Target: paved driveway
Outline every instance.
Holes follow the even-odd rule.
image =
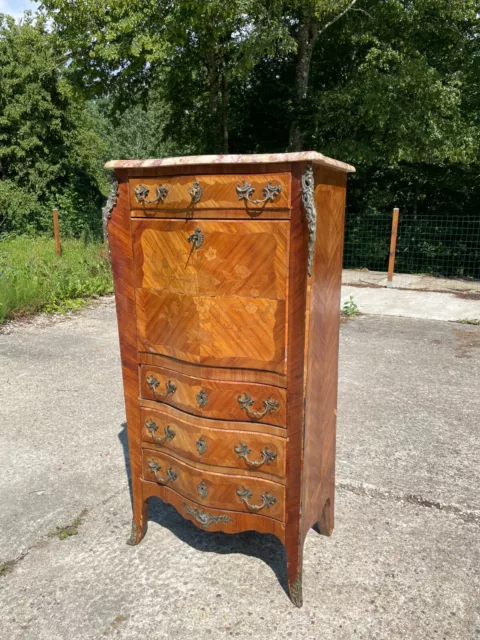
[[[151,512],[149,531],[142,544],[134,548],[124,544],[130,532],[130,501],[126,470],[128,464],[115,314],[111,298],[65,321],[39,320],[0,336],[0,562],[0,638],[9,640],[144,639],[289,638],[418,640],[444,638],[460,640],[480,637],[480,398],[480,327],[443,322],[363,315],[342,326],[338,439],[338,477],[335,534],[329,539],[310,531],[305,545],[303,610],[294,609],[285,592],[284,550],[275,539],[250,532],[233,536],[202,532],[158,500]]]

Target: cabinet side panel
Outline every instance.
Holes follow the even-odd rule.
[[[307,362],[305,431],[303,530],[304,536],[316,522],[322,534],[331,535],[333,528],[335,465],[336,412],[337,402],[339,327],[340,321],[340,302],[346,184],[346,174],[323,167],[315,167],[315,202],[317,213],[316,241],[309,305],[308,355]]]
[[[132,480],[133,501],[141,504],[142,500],[141,473],[141,443],[139,397],[139,374],[137,360],[136,320],[135,309],[134,274],[133,255],[130,229],[129,190],[126,171],[117,171],[116,175],[118,182],[118,200],[108,224],[108,233],[111,253],[122,368],[126,411],[128,439]]]
[[[301,177],[305,167],[305,163],[294,163],[292,167],[292,204],[288,276],[287,349],[287,432],[288,436],[286,474],[287,478],[286,495],[286,520],[285,543],[286,548],[288,581],[290,592],[299,595],[295,597],[298,604],[301,599],[301,581],[303,540],[300,522],[301,515],[304,406],[303,398],[304,378],[305,313],[306,305],[308,234],[307,223],[301,200]]]

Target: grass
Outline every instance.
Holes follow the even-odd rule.
[[[40,311],[53,312],[64,312],[82,307],[86,298],[99,296],[113,291],[111,270],[103,244],[99,242],[84,242],[80,240],[68,239],[62,241],[62,256],[56,256],[54,240],[46,237],[33,237],[21,236],[0,242],[0,323],[17,316],[34,314]]]
[[[78,516],[74,518],[71,524],[64,526],[57,526],[55,531],[48,532],[50,537],[57,537],[61,540],[65,540],[72,536],[77,535],[79,526],[83,524],[85,516],[88,514],[88,509],[84,509]]]
[[[476,318],[474,319],[463,319],[459,321],[460,323],[465,324],[477,326],[480,326],[480,319],[476,319]]]

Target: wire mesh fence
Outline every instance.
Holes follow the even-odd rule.
[[[397,236],[393,283],[393,287],[414,286],[413,274],[438,278],[461,279],[465,281],[480,281],[480,213],[464,215],[435,214],[431,212],[423,214],[400,209]],[[392,212],[375,212],[365,215],[348,212],[346,220],[346,227],[344,251],[344,269],[365,270],[357,280],[359,283],[385,285],[388,268],[392,223]]]

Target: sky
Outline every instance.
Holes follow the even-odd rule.
[[[0,13],[12,15],[16,19],[22,17],[24,10],[29,9],[34,11],[41,2],[26,0],[0,0]]]

